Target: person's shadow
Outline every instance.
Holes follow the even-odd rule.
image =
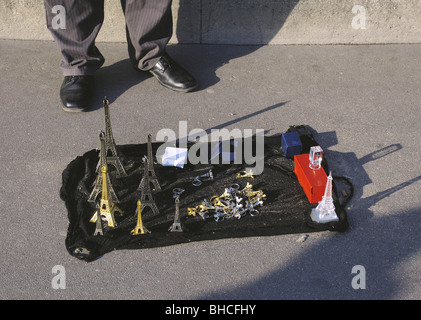
[[[343,233],[333,233],[313,242],[311,234],[306,242],[298,245],[302,247],[300,253],[287,260],[273,252],[271,258],[278,262],[279,267],[257,278],[246,280],[236,287],[215,291],[210,291],[199,296],[195,299],[226,300],[299,299],[396,299],[413,278],[408,274],[406,279],[396,272],[398,267],[402,269],[402,264],[412,260],[421,250],[421,238],[419,230],[419,207],[409,207],[400,212],[394,212],[376,217],[370,209],[384,199],[391,196],[398,197],[408,187],[421,181],[421,175],[363,198],[363,188],[373,182],[363,167],[367,162],[387,161],[388,155],[402,150],[402,145],[398,143],[383,147],[359,158],[352,152],[346,153],[330,150],[329,147],[336,145],[337,141],[335,132],[318,133],[311,128],[315,138],[324,149],[332,174],[344,176],[352,182],[354,192],[350,202],[346,207],[350,224],[349,230]],[[353,287],[353,278],[357,275],[353,270],[354,266],[364,266],[366,278],[366,290]],[[249,261],[249,246],[237,254],[237,258],[243,254],[247,257],[240,265],[245,269],[252,266],[258,268],[266,262],[257,260]],[[341,185],[334,182],[338,192],[345,190],[346,185]],[[276,250],[271,247],[266,250]]]
[[[199,90],[204,90],[219,82],[216,72],[219,68],[233,60],[253,53],[263,46],[268,45],[281,29],[292,11],[300,0],[272,1],[253,0],[245,2],[241,1],[185,0],[180,0],[179,5],[176,34],[179,45],[169,47],[170,53],[183,65],[189,68],[200,84]],[[199,19],[185,17],[191,17],[199,9],[200,15]],[[199,43],[199,46],[182,46],[190,43]],[[262,60],[262,64],[269,63]],[[197,30],[196,34],[191,30]]]
[[[130,60],[128,58],[107,66],[103,67],[96,72],[95,79],[95,88],[94,95],[96,98],[94,107],[89,111],[94,111],[103,107],[102,102],[104,97],[106,97],[110,104],[111,104],[129,89],[139,84],[143,81],[151,77],[148,73],[135,70]]]
[[[180,0],[175,25],[177,44],[170,44],[167,48],[168,53],[182,66],[188,70],[199,82],[199,87],[196,91],[204,90],[214,85],[220,80],[216,74],[217,69],[233,60],[249,55],[270,42],[282,27],[299,0],[290,0],[277,3],[272,1],[265,5],[260,0],[248,1],[246,6],[240,2],[217,2],[209,0]],[[134,70],[128,58],[102,68],[96,72],[96,83],[95,96],[97,97],[95,106],[91,110],[96,110],[102,107],[102,100],[105,95],[111,104],[129,89],[152,77],[147,73]],[[246,14],[248,19],[244,21]],[[220,44],[231,44],[226,46]]]

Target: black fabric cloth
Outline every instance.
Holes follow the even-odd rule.
[[[341,232],[348,230],[348,220],[344,205],[350,199],[339,199],[334,176],[333,193],[334,202],[339,221],[322,224],[314,223],[310,217],[311,209],[318,205],[309,202],[294,173],[294,161],[283,155],[280,136],[264,137],[264,157],[265,165],[263,173],[252,178],[237,178],[235,174],[244,169],[243,165],[230,163],[214,165],[208,164],[193,165],[188,163],[182,168],[153,165],[162,190],[151,192],[160,213],[156,215],[147,207],[142,213],[143,224],[152,233],[140,235],[133,235],[129,232],[137,225],[137,201],[139,194],[137,190],[143,174],[143,158],[147,152],[147,144],[121,145],[117,147],[128,176],[118,178],[114,170],[110,169],[110,179],[119,199],[118,207],[124,211],[124,215],[115,214],[117,225],[114,229],[104,225],[104,235],[94,236],[95,224],[89,221],[97,209],[95,204],[87,201],[97,174],[96,170],[99,154],[99,150],[91,150],[73,160],[62,173],[62,184],[60,195],[67,208],[69,224],[65,245],[71,255],[88,262],[92,261],[113,250],[124,249],[141,249],[166,246],[184,243],[216,239],[276,235],[296,233],[307,233],[327,230]],[[260,212],[257,216],[246,215],[239,219],[233,218],[216,221],[211,217],[204,219],[199,215],[188,215],[188,208],[196,207],[205,199],[224,194],[225,188],[236,182],[240,185],[240,189],[244,188],[247,182],[253,184],[253,190],[262,190],[266,196],[263,206],[257,208]],[[180,217],[184,227],[184,232],[169,232],[168,230],[174,221],[175,205],[173,195],[173,188],[181,188],[185,190],[180,197]],[[289,127],[288,132],[297,130],[303,145],[302,153],[308,153],[311,146],[318,145],[311,132],[306,126]],[[197,187],[192,184],[193,178],[206,172],[212,168],[214,179],[203,179],[201,186]],[[329,173],[326,157],[321,164],[325,171]],[[152,143],[154,154],[161,143]],[[100,201],[101,195],[96,200]]]

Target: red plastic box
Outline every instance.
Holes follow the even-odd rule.
[[[327,181],[327,176],[323,168],[317,169],[319,170],[314,170],[309,167],[309,154],[301,154],[299,155],[295,155],[294,158],[295,165],[294,172],[297,177],[299,182],[303,189],[310,203],[317,203],[321,201],[324,194]]]

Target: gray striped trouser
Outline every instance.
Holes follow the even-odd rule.
[[[104,0],[44,0],[46,14],[47,26],[62,53],[62,59],[60,65],[64,76],[75,75],[91,75],[104,64],[104,57],[95,45],[95,41],[104,19]],[[133,64],[138,68],[145,71],[153,67],[161,57],[169,40],[172,35],[173,25],[171,7],[172,0],[120,0],[126,22],[126,31],[129,56]],[[65,8],[65,28],[61,29],[54,25],[53,20],[58,12],[54,8],[59,5]]]

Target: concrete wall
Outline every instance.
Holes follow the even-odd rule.
[[[234,44],[356,44],[379,43],[421,43],[421,0],[173,0],[174,34],[171,43]],[[0,0],[0,39],[51,40],[51,36],[45,27],[45,15],[42,0]],[[105,0],[106,19],[97,40],[99,42],[125,42],[125,26],[119,0]],[[358,19],[363,13],[365,9],[365,20]]]

